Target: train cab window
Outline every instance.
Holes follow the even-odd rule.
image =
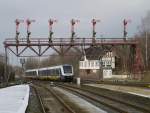
[[[70,66],[63,66],[64,73],[72,73],[72,67]]]

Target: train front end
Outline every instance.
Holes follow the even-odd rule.
[[[63,65],[62,68],[63,72],[62,70],[62,80],[65,81],[73,81],[73,77],[74,73],[73,70],[73,66],[71,65]]]

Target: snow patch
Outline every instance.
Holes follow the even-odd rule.
[[[29,85],[15,85],[17,86],[13,86],[5,88],[0,89],[0,113],[25,113],[26,109],[28,105],[29,95]]]

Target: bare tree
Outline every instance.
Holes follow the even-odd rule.
[[[38,68],[39,64],[39,63],[38,59],[34,58],[30,58],[26,59],[25,65],[25,69],[31,69]]]
[[[138,34],[134,37],[139,41],[139,46],[141,49],[143,59],[144,63],[146,69],[149,70],[150,68],[150,48],[149,50],[150,46],[150,38],[149,40],[150,34],[150,11],[148,11],[146,16],[143,18],[142,17],[141,24],[139,27],[139,33],[136,33]]]

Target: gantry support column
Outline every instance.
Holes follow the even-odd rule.
[[[8,58],[7,47],[5,45],[5,67],[3,80],[5,82],[7,82],[8,76],[8,71],[9,73],[8,66]]]

